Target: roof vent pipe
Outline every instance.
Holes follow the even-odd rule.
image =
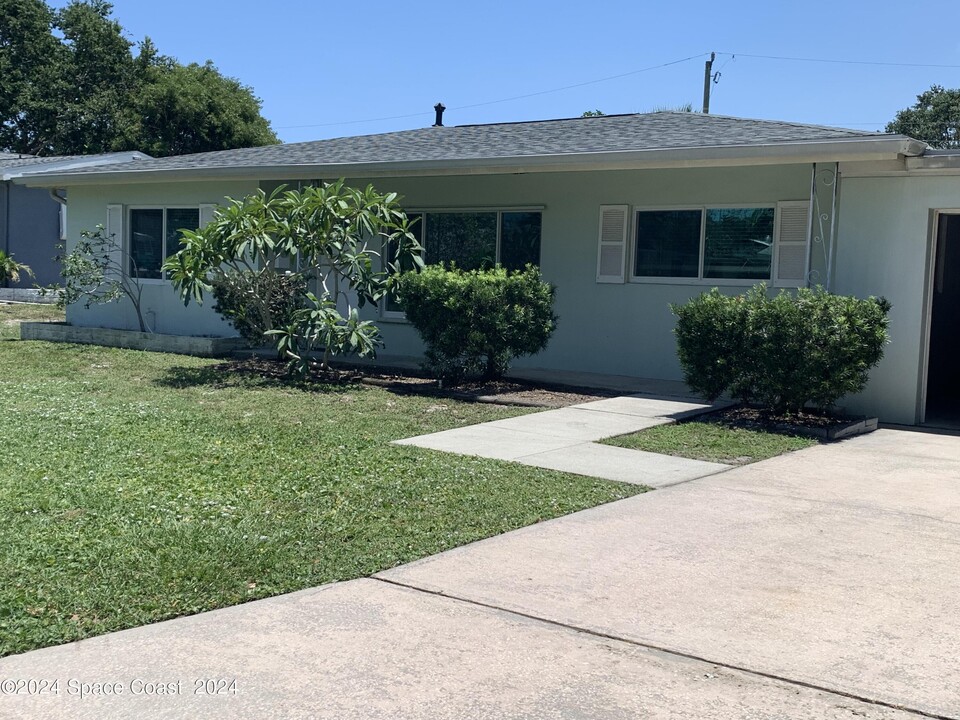
[[[446,108],[442,103],[437,103],[434,107],[436,114],[436,118],[435,123],[432,127],[443,127],[443,113]]]

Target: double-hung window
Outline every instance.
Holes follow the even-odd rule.
[[[663,210],[637,210],[635,224],[633,278],[673,278],[756,281],[772,279],[776,208],[770,207],[706,207]]]
[[[134,208],[129,209],[129,228],[127,236],[127,272],[132,278],[164,280],[162,265],[166,258],[175,253],[182,247],[180,231],[184,229],[195,230],[200,226],[200,207]]]

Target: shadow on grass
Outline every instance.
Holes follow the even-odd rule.
[[[167,369],[161,377],[154,380],[154,384],[164,387],[180,389],[194,387],[263,389],[274,388],[291,389],[315,393],[338,393],[347,389],[358,390],[363,388],[356,373],[335,370],[325,371],[313,369],[308,377],[302,378],[288,372],[286,363],[259,359],[246,359],[229,361],[202,367],[173,366]]]

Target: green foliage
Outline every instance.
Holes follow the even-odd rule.
[[[27,265],[14,260],[12,256],[0,250],[0,283],[9,281],[15,283],[20,281],[21,275],[34,276],[32,269]]]
[[[306,279],[301,275],[277,271],[269,268],[260,271],[246,270],[218,276],[212,283],[212,293],[216,301],[214,310],[230,322],[242,337],[253,346],[260,346],[267,340],[266,333],[280,327],[287,327],[293,322],[296,311],[301,309],[308,289]]]
[[[581,116],[582,118],[593,117],[601,117],[607,114],[597,108],[596,110],[588,110],[583,112]]]
[[[279,142],[269,124],[260,114],[261,105],[251,89],[235,79],[221,75],[213,63],[182,65],[169,61],[148,67],[141,88],[131,103],[132,120],[122,144],[157,157],[224,149],[260,146]]]
[[[676,331],[679,358],[689,387],[711,399],[726,393],[744,402],[755,403],[777,412],[798,412],[809,403],[820,409],[828,408],[844,395],[861,391],[867,383],[869,370],[880,361],[887,338],[889,303],[881,298],[860,299],[826,293],[822,288],[798,290],[795,295],[783,291],[771,298],[762,283],[741,296],[729,297],[714,289],[682,305],[671,306],[678,319]]]
[[[233,79],[222,76],[213,64],[182,66],[173,59],[159,55],[149,37],[140,42],[136,57],[121,25],[112,18],[112,5],[102,0],[75,0],[55,11],[42,0],[0,0],[0,149],[40,155],[94,153],[138,149],[158,156],[274,143],[279,142],[260,113],[260,102],[249,89]]]
[[[267,196],[262,190],[218,209],[212,221],[198,231],[183,231],[183,249],[168,259],[163,268],[187,304],[191,299],[202,303],[203,293],[212,291],[215,283],[236,283],[238,274],[286,272],[277,267],[292,267],[291,276],[317,290],[306,294],[286,325],[279,326],[271,319],[267,333],[277,338],[278,350],[290,358],[294,369],[305,373],[312,351],[322,346],[325,366],[331,356],[345,353],[372,357],[382,343],[378,329],[372,322],[360,320],[357,310],[368,303],[376,304],[387,293],[389,279],[405,268],[422,266],[420,246],[395,193],[380,194],[370,185],[364,191],[349,187],[342,180],[296,191],[279,188]],[[381,247],[391,248],[383,263],[375,262]],[[262,321],[250,317],[247,321],[265,326]]]
[[[503,375],[514,358],[537,353],[545,348],[556,326],[557,318],[552,309],[556,289],[542,280],[538,269],[530,264],[525,270],[509,272],[502,268],[466,272],[454,267],[447,269],[440,265],[432,265],[419,272],[406,272],[397,281],[396,292],[410,322],[418,331],[426,346],[427,369],[444,381],[455,383],[471,377],[494,379]]]
[[[81,238],[69,253],[58,255],[57,260],[61,266],[62,285],[42,288],[41,294],[53,293],[58,297],[58,305],[61,309],[78,302],[83,302],[86,309],[95,304],[111,303],[125,297],[131,302],[137,316],[140,332],[153,332],[146,324],[141,308],[142,288],[136,264],[131,255],[124,251],[121,239],[107,234],[103,225],[98,225],[93,232],[87,231],[81,232]]]
[[[930,89],[918,95],[916,104],[909,108],[899,111],[892,122],[886,126],[886,132],[903,134],[926,142],[936,148],[960,148],[960,89],[946,89],[938,85],[933,85]]]

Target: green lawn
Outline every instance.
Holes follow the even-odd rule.
[[[0,430],[4,439],[4,470],[0,478],[0,656],[339,580],[354,578],[485,537],[640,492],[639,488],[511,464],[388,445],[390,440],[519,414],[522,410],[401,395],[366,386],[295,386],[244,374],[223,375],[211,360],[95,347],[19,341],[12,318],[58,317],[51,308],[0,305]]]
[[[758,461],[817,444],[815,440],[805,437],[734,427],[715,422],[693,421],[658,426],[630,434],[606,439],[604,443],[622,447],[700,460],[732,464],[743,464]]]

